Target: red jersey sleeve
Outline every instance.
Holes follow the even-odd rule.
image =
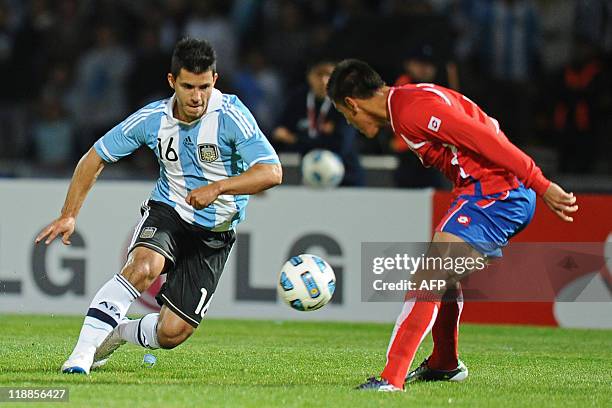
[[[498,132],[494,126],[489,126],[467,115],[461,111],[447,104],[442,100],[438,101],[433,98],[424,98],[403,107],[400,114],[401,125],[407,133],[417,134],[429,140],[435,140],[469,150],[485,158],[494,164],[512,172],[527,187],[531,188],[539,195],[543,195],[550,184],[549,180],[545,178],[540,169],[530,157],[510,142],[502,132]]]

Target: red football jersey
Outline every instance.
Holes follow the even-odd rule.
[[[432,84],[417,84],[391,88],[387,102],[391,125],[395,134],[404,140],[426,167],[433,166],[439,169],[454,183],[456,195],[480,193],[486,195],[517,188],[520,180],[525,186],[531,188],[539,195],[544,194],[550,184],[531,158],[510,142],[501,130],[497,121],[489,116],[472,101],[458,92]]]

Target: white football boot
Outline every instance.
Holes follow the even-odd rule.
[[[88,353],[84,352],[70,354],[72,355],[65,361],[61,368],[61,372],[67,374],[83,374],[88,375],[91,369],[94,357],[93,356],[93,352]]]

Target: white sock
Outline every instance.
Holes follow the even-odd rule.
[[[86,366],[91,365],[95,351],[108,335],[119,323],[125,316],[131,304],[141,294],[122,276],[117,274],[99,289],[91,303],[83,323],[77,343],[69,359],[75,362]],[[81,367],[87,369],[90,367]]]
[[[118,331],[121,338],[133,344],[150,349],[156,349],[160,348],[157,335],[157,329],[159,313],[153,313],[146,315],[140,319],[121,322],[118,327]]]

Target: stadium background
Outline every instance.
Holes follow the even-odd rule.
[[[255,0],[217,1],[152,1],[0,0],[0,72],[5,80],[0,95],[0,167],[2,200],[0,204],[0,313],[83,313],[96,288],[120,268],[126,242],[137,219],[138,203],[147,196],[158,170],[149,153],[144,151],[108,168],[83,209],[74,248],[63,248],[57,243],[42,254],[31,244],[37,231],[58,213],[75,162],[104,131],[148,101],[169,96],[165,76],[173,43],[185,34],[209,39],[218,50],[219,89],[238,94],[251,108],[265,133],[271,134],[294,91],[305,84],[304,75],[307,64],[321,58],[359,57],[368,61],[392,84],[402,73],[402,61],[424,47],[433,50],[429,59],[438,67],[436,81],[459,88],[500,121],[511,140],[532,155],[548,177],[580,194],[581,210],[574,225],[567,227],[540,207],[534,223],[518,240],[601,242],[611,241],[612,173],[610,129],[612,102],[610,59],[612,52],[612,5],[609,1],[553,0],[305,1]],[[359,253],[361,241],[427,241],[448,199],[445,183],[421,170],[416,160],[408,168],[424,178],[398,185],[394,172],[404,152],[395,151],[389,134],[370,141],[358,135],[354,146],[366,171],[365,187],[316,192],[299,186],[299,152],[275,142],[286,170],[285,186],[253,199],[240,240],[211,310],[211,316],[228,317],[394,321],[399,304],[363,304],[359,302]],[[342,278],[341,302],[311,316],[290,311],[275,300],[274,284],[278,267],[296,249],[317,251],[330,260]],[[536,304],[467,304],[463,321],[598,327],[612,327],[610,304],[579,303],[560,305],[554,299]],[[505,16],[503,30],[490,24],[492,12]],[[594,283],[609,293],[605,277]],[[120,191],[121,202],[106,199]],[[451,82],[449,71],[459,73]],[[608,266],[599,274],[609,276]]]

